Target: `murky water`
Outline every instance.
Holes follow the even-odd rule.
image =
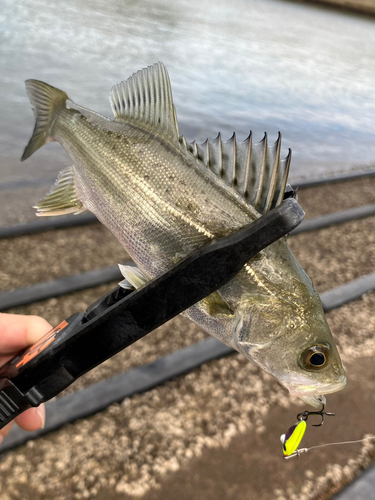
[[[227,139],[235,129],[238,137],[244,139],[251,128],[259,141],[267,129],[270,141],[276,139],[278,129],[283,132],[283,151],[293,148],[292,179],[317,177],[323,173],[333,173],[355,167],[362,168],[375,163],[375,21],[319,7],[278,0],[209,0],[184,0],[173,2],[166,0],[66,0],[58,5],[48,0],[2,0],[0,17],[0,186],[9,183],[9,189],[16,182],[54,177],[69,161],[59,144],[48,144],[23,164],[18,161],[32,131],[34,120],[24,86],[24,79],[37,78],[65,90],[74,101],[111,117],[108,96],[111,86],[128,77],[133,72],[161,59],[169,69],[181,133],[185,134],[189,140],[215,137],[219,129]],[[7,222],[34,218],[34,211],[19,213],[17,198],[23,192],[18,188],[16,196],[0,191],[0,208]],[[36,202],[41,188],[28,189],[23,196]]]

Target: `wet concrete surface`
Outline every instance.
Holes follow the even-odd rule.
[[[279,406],[275,406],[266,414],[262,423],[267,430],[259,434],[252,430],[236,436],[225,450],[219,449],[206,450],[199,459],[194,460],[174,474],[169,474],[161,483],[160,489],[151,491],[142,498],[146,500],[175,499],[185,500],[196,499],[217,499],[228,500],[239,498],[246,500],[258,499],[262,500],[291,498],[294,493],[299,500],[328,498],[339,488],[340,484],[319,483],[317,478],[324,477],[328,464],[334,464],[342,476],[342,483],[360,473],[361,469],[357,464],[348,464],[348,460],[355,458],[361,452],[362,444],[336,446],[312,450],[298,458],[287,461],[282,458],[281,445],[277,437],[286,431],[286,414],[289,414],[290,426],[294,423],[297,406],[287,410]],[[300,446],[308,447],[323,443],[361,439],[364,432],[375,435],[375,421],[373,417],[375,409],[375,370],[372,358],[365,358],[347,365],[347,370],[350,380],[347,390],[329,396],[329,411],[337,411],[336,417],[326,417],[326,423],[320,428],[308,427],[305,438]],[[375,457],[375,446],[370,444],[371,458]],[[311,418],[311,424],[319,421]]]
[[[6,454],[0,461],[1,500],[30,499],[47,500],[114,499],[143,498],[147,500],[186,498],[321,500],[328,498],[371,462],[375,452],[371,443],[312,450],[297,460],[286,461],[282,459],[279,437],[295,421],[296,413],[305,409],[305,404],[293,402],[276,381],[240,356],[236,355],[207,364],[184,377],[180,377],[146,393],[137,395],[94,416],[77,422]],[[329,396],[329,411],[337,411],[337,416],[327,420],[322,428],[309,427],[302,446],[309,446],[325,442],[361,438],[368,433],[375,433],[373,414],[375,410],[375,369],[373,365],[375,350],[375,294],[371,293],[326,315],[345,363],[349,381],[347,390]],[[109,264],[111,253],[116,261],[124,254],[121,248],[99,225],[2,241],[1,253],[7,278],[1,282],[4,290],[16,283],[25,285],[48,278],[51,267],[53,277],[84,270],[91,263],[94,268]],[[321,291],[374,270],[374,217],[291,238],[290,246]],[[154,359],[204,338],[206,334],[184,318],[177,318],[91,372],[69,388],[70,392]],[[308,215],[315,209],[314,216],[371,202],[373,179],[324,187],[300,192],[300,201]],[[12,312],[41,314],[54,324],[78,310],[82,310],[109,289],[110,285],[18,308]],[[64,249],[73,248],[71,256],[64,260]],[[20,258],[26,250],[28,258]]]

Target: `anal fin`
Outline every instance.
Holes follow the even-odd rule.
[[[118,284],[125,289],[137,289],[141,287],[149,281],[147,277],[135,266],[131,266],[118,264],[121,272],[125,279]]]
[[[70,166],[61,171],[56,182],[48,194],[38,202],[40,203],[33,207],[37,209],[36,216],[54,216],[72,213],[78,214],[86,210],[78,196],[75,184],[74,173],[74,166]]]

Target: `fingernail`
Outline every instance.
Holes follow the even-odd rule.
[[[45,426],[45,410],[41,408],[39,408],[38,407],[37,412],[41,420],[41,424],[40,427],[42,430]]]

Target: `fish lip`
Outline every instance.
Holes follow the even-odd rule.
[[[305,391],[300,391],[292,392],[293,396],[296,396],[300,399],[305,403],[317,409],[321,409],[326,404],[326,400],[325,395],[340,391],[340,390],[344,389],[347,383],[347,379],[345,375],[342,375],[336,383],[324,385],[319,387],[319,394],[316,390],[314,391],[313,389]]]
[[[321,410],[326,404],[326,399],[324,395],[320,395],[316,396],[312,395],[313,396],[307,396],[299,397],[303,402],[313,407],[314,408]]]
[[[334,393],[344,389],[347,384],[347,377],[343,374],[335,383],[327,384],[319,384],[319,387],[313,387],[315,385],[307,386],[301,390],[293,390],[293,388],[288,388],[291,395],[301,398],[306,397],[315,397],[319,398],[319,396]]]

